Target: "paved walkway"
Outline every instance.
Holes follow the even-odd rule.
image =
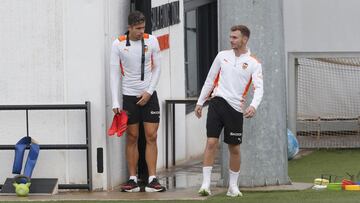
[[[60,192],[56,195],[34,196],[29,196],[24,198],[20,198],[15,196],[0,196],[0,201],[17,201],[22,200],[45,201],[53,200],[57,201],[62,200],[204,200],[208,197],[202,197],[197,194],[197,192],[201,184],[202,178],[202,165],[200,160],[194,160],[185,164],[174,167],[159,173],[159,182],[168,188],[167,192],[155,193],[148,193],[144,192],[136,193],[129,193],[119,192],[119,188],[113,191],[103,192]],[[264,191],[295,190],[302,190],[310,188],[313,185],[304,183],[295,183],[291,185],[272,186],[249,188],[239,188],[243,191]],[[225,188],[216,187],[217,182],[220,178],[220,166],[218,162],[216,162],[213,170],[211,188],[213,195],[227,192]]]

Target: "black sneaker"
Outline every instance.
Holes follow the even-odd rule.
[[[157,178],[155,178],[145,187],[145,191],[148,192],[162,192],[166,191],[166,188],[160,184]]]
[[[138,192],[140,191],[140,187],[139,186],[133,179],[130,179],[126,182],[128,183],[123,184],[121,187],[121,191],[124,192]]]

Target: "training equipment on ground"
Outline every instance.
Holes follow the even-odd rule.
[[[26,148],[28,147],[30,148],[25,166],[24,172],[23,174],[25,175],[19,175],[14,177],[13,187],[14,186],[15,187],[15,191],[17,195],[23,197],[28,195],[30,190],[29,189],[31,184],[30,182],[30,178],[32,174],[34,168],[40,151],[40,147],[39,146],[31,137],[27,136],[22,138],[16,143],[15,148],[15,156],[13,166],[13,171],[12,169],[13,174],[19,174],[21,173],[24,155]]]
[[[352,191],[360,191],[360,185],[346,185],[345,188],[345,190]]]
[[[350,185],[356,185],[356,183],[350,180],[344,179],[343,179],[341,183],[342,185],[342,189],[345,189],[345,186]]]
[[[327,185],[327,189],[330,190],[341,191],[342,189],[342,183],[330,183]]]
[[[317,178],[314,180],[314,184],[317,185],[328,185],[329,184],[329,180],[321,178]]]
[[[30,178],[26,176],[22,175],[17,175],[19,176],[15,176],[13,180],[13,186],[15,187],[15,191],[17,196],[24,197],[28,195],[29,193],[31,182],[30,183]]]
[[[29,189],[29,196],[34,195],[53,195],[58,193],[58,179],[56,178],[31,178],[31,185]],[[15,195],[16,193],[16,187],[14,187],[14,178],[7,178],[0,192],[0,196],[5,195],[3,196]]]
[[[312,188],[312,189],[317,190],[323,190],[327,188],[327,186],[325,185],[314,185]]]

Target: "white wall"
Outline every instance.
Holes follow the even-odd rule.
[[[161,115],[160,125],[158,133],[158,168],[162,168],[165,167],[165,99],[185,98],[185,83],[184,60],[184,49],[183,12],[183,1],[180,1],[180,23],[161,29],[154,31],[152,35],[159,36],[169,33],[169,49],[163,50],[162,52],[161,75],[157,90],[160,102],[162,117]],[[185,137],[186,133],[185,114],[185,109],[184,105],[176,105],[176,157],[178,160],[185,159]],[[162,0],[152,0],[152,7],[156,7],[164,4],[173,2],[174,1]],[[171,149],[169,144],[169,158],[171,157]],[[168,143],[171,144],[171,138]],[[168,162],[171,163],[171,158]],[[169,136],[171,136],[170,131],[169,132]],[[170,120],[169,124],[171,124]]]
[[[360,1],[356,0],[304,0],[300,1],[296,0],[283,0],[284,12],[284,21],[285,43],[285,48],[286,52],[330,52],[335,51],[340,52],[359,51],[360,35],[359,36],[360,29],[358,20],[360,19],[360,13],[357,11],[360,6]]]
[[[63,2],[55,1],[47,1],[43,3],[35,0],[31,1],[16,1],[7,0],[1,1],[0,12],[0,73],[1,77],[0,88],[0,104],[34,104],[65,103],[65,91],[64,82],[65,70],[64,66],[63,27]],[[29,116],[30,135],[41,143],[50,143],[54,142],[63,143],[67,143],[69,139],[68,131],[65,128],[65,120],[66,114],[63,112],[48,112],[30,111]],[[35,169],[33,176],[36,177],[42,176],[49,177],[55,176],[60,177],[60,182],[63,183],[70,179],[69,169],[66,164],[56,164],[57,162],[66,163],[70,160],[67,152],[43,152],[39,158],[38,164]],[[25,116],[25,111],[8,111],[4,112],[0,112],[0,144],[15,144],[22,136],[26,135]],[[11,171],[14,153],[11,151],[1,151],[0,156],[2,167],[0,171],[0,182],[4,182],[7,177],[12,177]],[[51,172],[48,170],[41,173],[42,169],[51,167],[56,165]],[[73,181],[83,181],[85,177],[80,175]],[[47,129],[41,128],[48,125]],[[79,119],[79,123],[84,122]]]
[[[206,105],[203,109],[202,113],[202,117],[199,119],[196,117],[194,112],[190,113],[191,114],[186,115],[186,159],[189,159],[196,158],[203,154],[205,147],[207,138],[206,131],[206,120],[207,116],[208,108]]]
[[[0,7],[0,45],[0,73],[2,77],[0,85],[0,104],[52,104],[83,103],[91,100],[91,122],[93,158],[92,163],[94,189],[107,188],[107,172],[98,175],[96,164],[96,147],[106,147],[105,130],[105,77],[104,73],[105,54],[105,40],[104,33],[105,11],[104,6],[107,1],[90,0],[64,1],[52,0],[45,1],[39,0],[25,0],[19,1],[3,0]],[[42,144],[62,144],[80,142],[85,144],[85,126],[84,113],[75,111],[66,112],[62,111],[34,111],[29,113],[30,125],[30,134]],[[85,152],[73,151],[48,151],[42,150],[33,177],[58,177],[61,183],[86,183],[86,172]],[[1,113],[0,140],[2,144],[14,144],[24,133],[24,112],[9,112]],[[1,153],[2,170],[0,171],[1,181],[12,176],[11,171],[13,152]],[[18,124],[17,120],[23,122]]]
[[[107,175],[106,171],[102,174],[97,173],[96,152],[96,147],[105,147],[106,143],[105,134],[106,130],[105,121],[105,99],[104,95],[105,83],[104,67],[105,63],[105,58],[104,54],[105,50],[104,23],[105,11],[104,6],[106,1],[90,0],[77,0],[79,1],[66,0],[64,3],[64,47],[65,51],[64,55],[65,65],[65,102],[76,103],[84,100],[88,100],[92,102],[91,110],[91,114],[93,161],[93,173],[94,189],[107,188],[106,179]],[[80,174],[84,173],[81,170]]]

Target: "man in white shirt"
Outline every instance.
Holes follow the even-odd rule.
[[[126,143],[126,155],[130,177],[127,183],[121,186],[122,191],[129,192],[139,192],[140,188],[137,182],[136,170],[139,157],[137,142],[139,135],[139,123],[143,121],[146,141],[146,158],[149,174],[149,178],[148,183],[144,190],[148,192],[156,192],[165,191],[165,187],[161,186],[156,176],[157,148],[157,133],[160,117],[160,112],[159,103],[155,89],[159,80],[160,72],[160,50],[158,41],[156,37],[145,33],[145,17],[140,11],[134,11],[128,15],[128,32],[114,41],[112,45],[110,67],[110,84],[112,96],[113,110],[115,114],[123,110],[127,112],[128,118],[127,134]]]
[[[206,196],[211,194],[210,189],[211,172],[215,157],[216,150],[219,142],[219,136],[224,127],[224,142],[228,144],[228,148],[230,153],[229,176],[229,186],[227,195],[233,197],[242,196],[237,184],[240,170],[240,145],[242,142],[243,117],[250,118],[254,116],[263,96],[263,85],[262,66],[255,58],[250,55],[250,51],[247,45],[250,35],[250,31],[245,25],[236,25],[231,28],[230,41],[232,49],[219,52],[214,61],[210,69],[206,80],[203,87],[194,112],[199,119],[202,115],[202,107],[206,100],[211,97],[209,104],[206,127],[207,129],[207,142],[204,154],[203,167],[203,182],[199,192],[200,195]],[[245,109],[245,99],[251,83],[253,83],[254,89],[254,96],[250,105]]]

